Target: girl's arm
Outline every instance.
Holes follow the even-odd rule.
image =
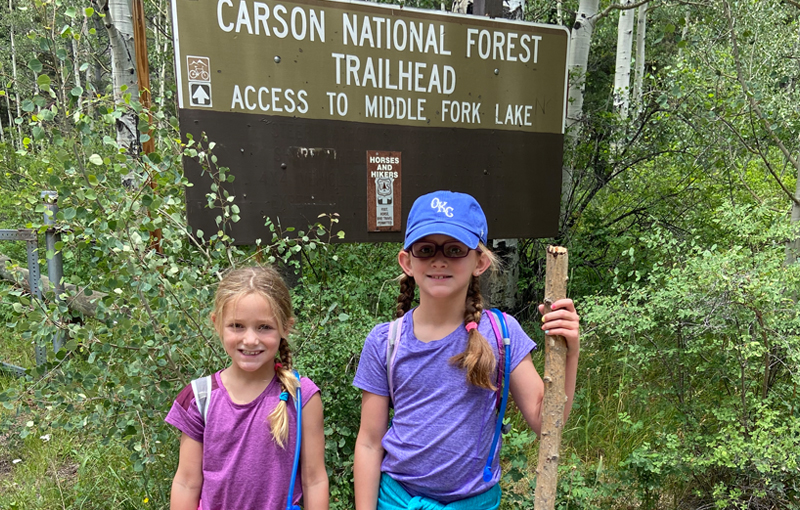
[[[363,390],[360,427],[355,447],[354,473],[356,510],[375,510],[377,506],[378,495],[381,473],[381,465],[384,455],[382,444],[382,439],[388,428],[389,406],[389,397],[381,396]]]
[[[565,367],[565,393],[567,397],[564,412],[564,422],[568,418],[571,408],[575,391],[578,361],[580,348],[579,317],[575,310],[574,303],[569,299],[561,299],[552,304],[550,313],[544,315],[542,329],[552,336],[562,336],[566,339],[567,351]],[[529,353],[510,375],[510,390],[524,417],[529,425],[537,435],[541,434],[541,416],[544,393],[544,384],[532,362]],[[544,306],[540,305],[541,312]]]
[[[179,464],[172,485],[170,501],[170,510],[197,510],[203,483],[202,461],[203,451],[203,444],[194,440],[182,432],[180,443]]]
[[[320,395],[316,392],[302,408],[302,431],[301,460],[303,495],[304,506],[305,510],[329,510],[329,491],[328,478],[325,463],[325,441],[323,423],[323,409]]]

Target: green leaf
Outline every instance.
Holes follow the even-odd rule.
[[[34,58],[28,62],[28,67],[36,73],[40,73],[42,71],[43,67],[42,63],[38,60],[38,59]]]
[[[49,90],[51,84],[51,80],[49,76],[43,74],[38,76],[36,82],[37,80],[37,85],[41,88],[45,90]]]
[[[67,8],[65,12],[65,15],[70,18],[74,18],[76,16],[77,12],[77,10],[73,7],[71,6]]]
[[[94,164],[100,167],[103,163],[103,159],[102,157],[95,153],[89,157],[89,161]]]
[[[73,88],[72,88],[70,92],[71,95],[75,97],[79,97],[83,94],[84,90],[81,86],[77,86]]]
[[[91,7],[89,7],[84,9],[84,14],[87,18],[91,17],[94,13],[95,12],[93,8]]]

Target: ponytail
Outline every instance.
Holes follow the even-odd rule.
[[[396,318],[400,318],[407,312],[410,310],[415,294],[416,285],[414,277],[404,273],[400,278],[400,293],[397,299]]]
[[[478,330],[478,327],[468,331],[468,344],[466,350],[450,359],[451,364],[467,371],[467,381],[472,385],[493,391],[498,390],[492,382],[492,375],[495,371],[497,362],[496,357],[487,340]],[[465,326],[471,322],[480,323],[483,307],[483,301],[480,289],[480,282],[479,277],[473,276],[467,292],[464,322]]]
[[[296,392],[297,388],[300,383],[292,371],[292,359],[289,347],[288,342],[285,338],[281,338],[279,346],[280,367],[276,364],[275,371],[281,385],[282,392],[286,392],[290,395],[292,399],[296,398]],[[285,448],[285,443],[288,437],[289,423],[287,407],[287,401],[283,400],[279,400],[278,404],[268,417],[271,429],[271,433],[275,441],[281,448]]]

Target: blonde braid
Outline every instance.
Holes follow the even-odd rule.
[[[496,357],[485,337],[479,332],[477,327],[468,332],[468,344],[466,350],[460,354],[452,357],[449,362],[467,371],[467,380],[470,384],[493,391],[498,390],[492,381],[492,375],[495,371],[497,362]],[[471,322],[480,323],[483,306],[483,301],[480,289],[480,281],[478,277],[473,276],[467,294],[464,321],[465,326]]]
[[[410,310],[415,294],[416,285],[414,277],[406,274],[403,274],[400,279],[400,293],[397,299],[396,316],[397,318],[401,317]]]
[[[296,397],[296,391],[299,383],[292,370],[292,358],[288,342],[285,338],[281,338],[279,346],[279,357],[281,361],[281,367],[276,367],[276,374],[280,382],[282,391],[288,393],[294,400]],[[278,404],[268,417],[270,424],[272,436],[276,442],[281,448],[285,448],[285,443],[288,437],[289,421],[287,407],[287,401],[279,400]]]

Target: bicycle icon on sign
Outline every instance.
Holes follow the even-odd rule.
[[[205,70],[201,70],[191,69],[189,72],[189,77],[191,80],[208,81],[209,77],[209,73]]]
[[[206,57],[187,56],[188,79],[192,81],[199,81],[210,82],[210,59]]]

